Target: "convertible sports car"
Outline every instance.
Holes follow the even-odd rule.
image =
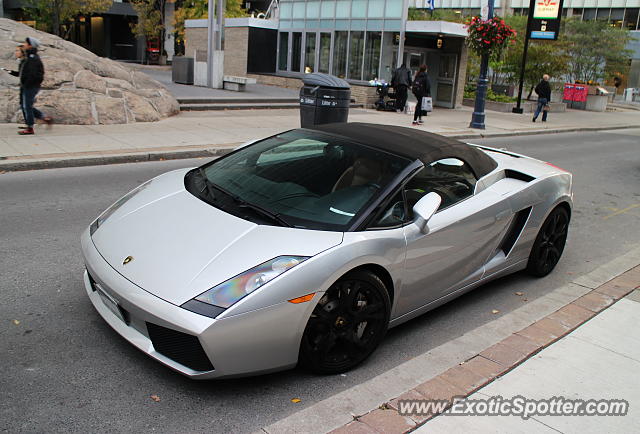
[[[422,131],[400,127],[352,123],[291,130],[245,146],[200,167],[173,171],[152,179],[125,195],[99,216],[82,235],[82,249],[87,270],[84,277],[87,293],[98,312],[118,333],[141,350],[180,373],[200,379],[240,376],[284,369],[300,363],[317,373],[340,373],[357,365],[373,352],[388,330],[494,278],[525,269],[536,277],[550,273],[560,259],[565,244],[572,205],[572,174],[548,163],[501,150],[466,144]]]

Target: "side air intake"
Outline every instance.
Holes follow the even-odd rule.
[[[510,253],[522,231],[527,221],[530,214],[532,208],[529,207],[517,212],[513,220],[510,225],[505,237],[502,242],[500,246],[500,250],[502,250],[506,256]]]

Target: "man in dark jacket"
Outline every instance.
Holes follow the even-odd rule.
[[[420,67],[413,80],[412,91],[417,100],[416,106],[414,112],[413,125],[419,125],[423,123],[422,118],[423,111],[422,108],[422,101],[423,97],[431,95],[430,90],[430,81],[427,74],[427,66],[423,64]]]
[[[547,118],[548,110],[548,105],[551,99],[551,89],[549,83],[550,78],[548,74],[544,74],[542,79],[534,89],[538,97],[538,102],[536,110],[533,117],[533,121],[534,123],[542,110],[542,122],[546,122]]]
[[[42,62],[37,53],[40,42],[35,38],[31,37],[27,37],[23,47],[25,57],[19,71],[20,83],[21,101],[23,113],[25,118],[26,128],[18,132],[21,135],[29,135],[34,134],[33,126],[36,118],[42,120],[50,126],[53,120],[44,114],[33,106],[36,96],[40,89],[41,84],[44,78],[44,68]]]
[[[396,95],[396,111],[403,112],[406,105],[407,98],[408,94],[408,89],[411,85],[412,82],[411,77],[411,71],[407,68],[405,62],[401,66],[394,71],[392,79],[392,87],[394,88]]]

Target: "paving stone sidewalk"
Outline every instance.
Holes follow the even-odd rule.
[[[299,110],[242,110],[207,112],[183,112],[176,116],[157,122],[120,125],[55,125],[50,129],[42,125],[36,126],[36,134],[32,136],[18,136],[16,124],[0,124],[0,170],[15,170],[160,159],[205,156],[226,151],[246,141],[263,137],[299,126]],[[509,113],[487,112],[485,130],[469,129],[472,109],[465,107],[457,110],[438,109],[427,117],[423,126],[415,128],[460,138],[529,134],[640,127],[640,112],[631,110],[600,113],[570,110],[565,113],[552,113],[546,123],[533,123],[530,116]],[[365,122],[406,126],[410,127],[411,115],[360,109],[352,109],[349,118],[349,122]]]

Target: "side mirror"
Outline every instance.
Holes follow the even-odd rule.
[[[423,233],[428,233],[427,223],[440,206],[442,198],[437,193],[431,192],[421,198],[413,207],[413,211],[415,218],[414,224],[415,223]]]

